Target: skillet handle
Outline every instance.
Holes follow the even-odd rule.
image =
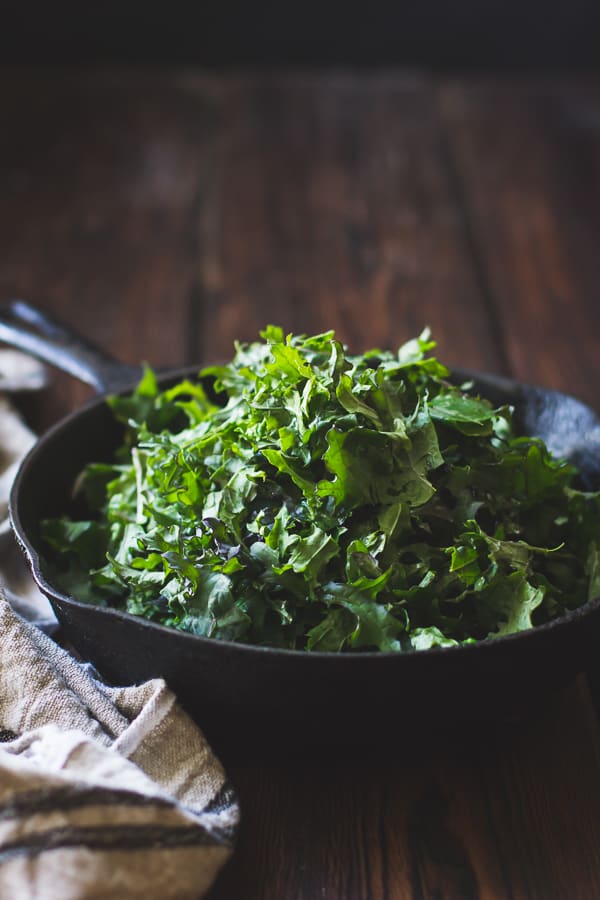
[[[61,370],[90,385],[99,393],[114,391],[132,384],[140,378],[142,368],[121,363],[53,317],[22,300],[11,300],[0,306],[0,340],[33,356]]]

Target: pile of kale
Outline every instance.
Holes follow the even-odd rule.
[[[51,577],[57,587],[81,600],[110,605],[176,628],[215,638],[287,648],[324,651],[363,650],[397,651],[455,645],[523,630],[554,618],[600,594],[600,495],[575,490],[573,466],[553,458],[540,440],[513,434],[510,409],[498,408],[450,383],[448,370],[429,354],[434,346],[427,333],[401,347],[397,354],[377,350],[350,356],[332,332],[314,336],[286,336],[273,325],[262,333],[263,342],[237,345],[232,363],[204,370],[198,383],[186,381],[161,393],[150,369],[132,396],[111,398],[114,415],[126,425],[126,439],[114,464],[89,464],[76,486],[91,511],[86,521],[52,520],[44,523],[44,537],[59,562]]]

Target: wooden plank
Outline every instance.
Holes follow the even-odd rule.
[[[572,392],[599,409],[597,383],[600,342],[600,305],[598,298],[600,263],[597,246],[600,229],[600,207],[597,201],[600,184],[600,84],[594,78],[585,81],[492,79],[475,82],[450,82],[440,86],[440,108],[449,133],[450,151],[465,200],[465,210],[473,234],[480,264],[487,274],[487,289],[507,351],[512,373],[521,379]]]
[[[216,900],[242,895],[250,900],[271,900],[283,896],[299,900],[320,896],[398,900],[423,897],[552,900],[570,897],[588,900],[599,895],[600,857],[594,841],[598,808],[598,750],[594,718],[585,715],[585,687],[577,683],[546,705],[528,723],[514,723],[463,741],[445,733],[422,743],[413,734],[392,762],[383,748],[381,758],[367,758],[360,767],[343,761],[240,768],[232,772],[245,812],[237,853],[209,896]]]
[[[200,296],[203,302],[204,356],[228,356],[234,338],[252,339],[269,320],[293,331],[320,331],[332,328],[357,352],[371,346],[394,347],[429,324],[439,341],[439,353],[451,363],[502,371],[502,355],[482,305],[480,286],[465,243],[462,213],[446,165],[443,139],[428,83],[424,78],[383,74],[360,78],[349,74],[337,73],[317,76],[230,78],[205,83],[217,95],[218,118],[210,193],[210,210],[203,209],[199,249]]]
[[[168,75],[109,72],[33,72],[7,70],[0,81],[3,138],[0,147],[0,194],[4,213],[0,219],[0,296],[17,295],[60,314],[114,355],[130,362],[146,360],[159,367],[187,362],[195,343],[190,340],[188,322],[196,278],[195,227],[198,199],[205,176],[203,155],[209,114],[206,100]],[[90,393],[66,378],[57,378],[54,388],[35,407],[40,427],[78,405]]]
[[[566,897],[576,900],[589,900],[600,895],[600,852],[598,848],[600,795],[598,724],[588,694],[586,682],[583,676],[574,685],[544,705],[529,724],[504,737],[481,756],[491,820],[495,825],[498,854],[515,900],[561,900]]]
[[[368,757],[360,764],[324,759],[318,764],[292,762],[275,766],[236,768],[231,773],[241,796],[244,815],[237,853],[211,893],[211,900],[242,896],[251,900],[271,900],[283,896],[292,900],[307,900],[319,896],[392,900],[434,897],[489,900],[512,897],[516,900],[590,900],[600,892],[600,855],[597,848],[597,815],[600,803],[597,730],[582,683],[576,683],[545,704],[526,722],[499,724],[496,729],[463,737],[441,732],[422,739],[408,732],[406,745],[392,760],[383,747],[380,758]]]

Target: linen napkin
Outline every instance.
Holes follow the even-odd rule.
[[[196,898],[202,896],[229,855],[238,819],[238,805],[221,767],[200,732],[177,704],[161,679],[126,688],[110,688],[100,682],[91,669],[78,663],[48,636],[16,615],[5,599],[0,602],[0,898],[67,900],[78,898]]]
[[[5,398],[0,396],[0,683],[0,897],[21,900],[73,900],[81,898],[184,900],[203,896],[231,852],[239,817],[238,802],[221,766],[202,735],[161,679],[130,687],[107,687],[90,666],[80,664],[38,627],[17,614],[14,608],[48,627],[52,622],[51,611],[25,572],[6,522],[8,492],[19,460],[34,440]],[[0,391],[3,386],[3,354],[0,350]]]

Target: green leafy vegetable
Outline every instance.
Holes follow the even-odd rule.
[[[359,356],[350,356],[331,332],[315,336],[287,336],[271,325],[256,343],[238,345],[232,363],[205,369],[197,383],[186,381],[162,392],[149,369],[134,394],[110,399],[114,415],[126,425],[125,442],[113,464],[90,464],[76,485],[90,510],[88,521],[55,520],[44,523],[44,536],[56,562],[50,577],[59,588],[89,602],[114,605],[163,624],[215,638],[314,651],[389,651],[453,646],[525,630],[576,607],[600,593],[600,494],[576,491],[573,466],[553,458],[540,440],[513,434],[510,412],[450,384],[448,370],[429,354],[435,345],[426,333],[392,353],[374,350]]]

